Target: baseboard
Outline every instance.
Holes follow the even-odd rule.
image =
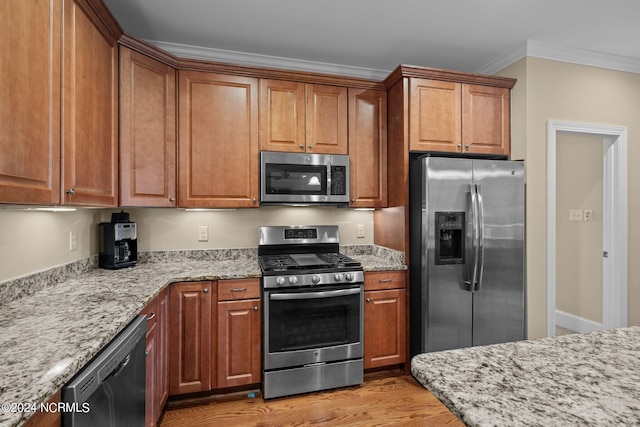
[[[590,332],[604,329],[604,325],[600,323],[558,310],[556,310],[556,325],[566,328],[579,333]]]

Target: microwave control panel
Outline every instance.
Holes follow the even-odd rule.
[[[346,166],[331,166],[331,195],[346,195]]]

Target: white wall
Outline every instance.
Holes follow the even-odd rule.
[[[182,209],[124,209],[138,225],[138,250],[143,251],[188,249],[243,248],[257,247],[257,227],[261,225],[316,225],[339,224],[342,244],[373,244],[373,212],[329,207],[320,208],[262,207],[258,209],[245,209],[220,211],[188,212]],[[0,206],[0,281],[21,276],[98,254],[98,223],[110,221],[111,213],[117,210],[78,209],[74,212],[35,212]],[[209,242],[198,242],[198,225],[209,225]],[[69,234],[72,230],[78,235],[78,249],[69,251]],[[365,238],[356,238],[356,224],[365,224]]]

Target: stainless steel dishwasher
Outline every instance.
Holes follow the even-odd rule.
[[[62,388],[62,401],[66,408],[62,414],[62,427],[142,427],[145,423],[145,378],[146,372],[145,357],[145,341],[147,326],[146,316],[140,314],[121,332],[91,361]]]

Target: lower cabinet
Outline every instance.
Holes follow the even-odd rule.
[[[38,410],[25,422],[24,427],[61,427],[61,411],[47,411],[43,412]],[[58,390],[49,400],[46,404],[53,405],[57,405],[61,400],[61,390]]]
[[[364,335],[364,369],[370,369],[406,363],[406,275],[405,271],[385,271],[381,272],[365,272]]]
[[[256,278],[197,282],[173,283],[169,288],[169,340],[171,344],[169,352],[169,394],[174,395],[202,392],[222,388],[256,384],[260,382],[261,368],[261,321],[260,280]]]
[[[146,407],[145,425],[149,427],[155,426],[161,414],[168,395],[168,314],[167,289],[165,289],[153,300],[146,306],[142,313],[146,315],[148,320],[146,340]]]
[[[212,369],[211,356],[211,345],[212,295],[215,291],[215,282],[209,281],[201,282],[184,282],[171,284],[169,288],[169,339],[171,343],[169,351],[169,393],[173,395],[211,390]]]
[[[226,280],[218,282],[217,333],[217,388],[221,388],[260,383],[261,379],[261,316],[260,283],[259,279],[251,279],[249,280]]]

